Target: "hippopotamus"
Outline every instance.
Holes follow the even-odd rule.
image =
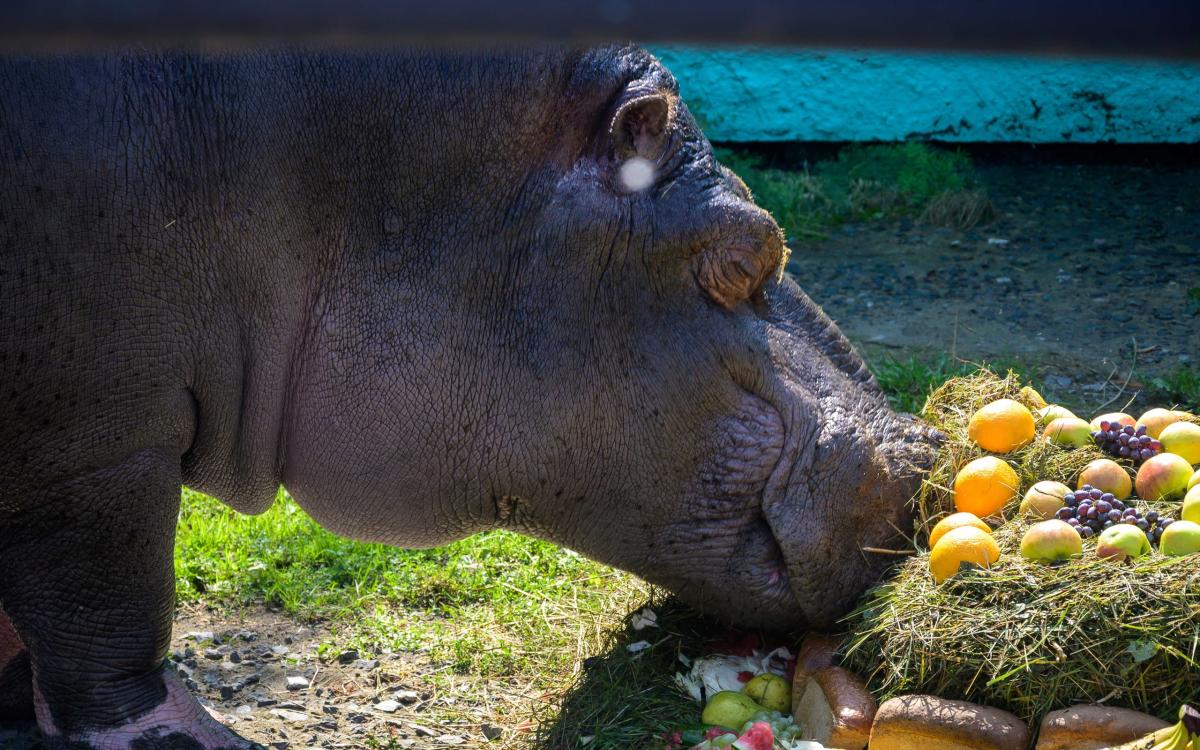
[[[550,540],[672,590],[698,610],[736,624],[783,629],[828,627],[895,559],[885,553],[912,527],[907,505],[936,438],[910,418],[895,414],[853,346],[783,269],[788,250],[779,227],[734,174],[720,165],[666,69],[648,52],[627,44],[587,48],[544,46],[473,51],[294,48],[225,51],[137,49],[5,56],[0,66],[0,716],[33,717],[48,740],[68,748],[234,748],[249,744],[211,718],[164,664],[173,617],[172,551],[182,483],[217,497],[244,514],[263,513],[282,486],[325,529],[356,539],[420,548],[500,527]]]

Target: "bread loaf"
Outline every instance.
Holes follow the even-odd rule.
[[[1128,742],[1166,727],[1169,723],[1151,715],[1128,709],[1084,704],[1046,714],[1040,726],[1036,750],[1094,750]]]
[[[882,704],[877,711],[870,738],[870,750],[1026,750],[1029,740],[1028,728],[1019,718],[1007,712],[970,703],[922,695],[909,695],[890,699]]]
[[[816,741],[827,747],[845,750],[862,750],[867,746],[877,705],[862,679],[848,670],[838,667],[827,667],[807,677],[794,714],[796,721],[803,729],[803,738]]]
[[[809,677],[813,674],[836,663],[836,653],[841,645],[841,640],[833,636],[816,633],[809,633],[805,637],[798,651],[792,691],[792,712],[795,714]]]

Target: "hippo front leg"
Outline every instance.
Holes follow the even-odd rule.
[[[241,748],[252,747],[215,721],[164,667],[173,614],[173,542],[179,504],[180,464],[170,450],[147,449],[130,454],[116,466],[52,484],[18,500],[17,510],[0,522],[0,602],[29,654],[33,677],[32,693],[37,722],[51,746],[75,749],[122,750]]]

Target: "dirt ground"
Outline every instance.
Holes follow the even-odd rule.
[[[1200,318],[1186,295],[1200,284],[1200,166],[1139,166],[1092,164],[986,164],[976,160],[995,207],[995,219],[966,232],[937,229],[910,221],[847,225],[822,242],[794,247],[788,270],[854,342],[870,354],[892,353],[904,359],[915,350],[935,355],[944,352],[976,362],[1014,356],[1036,368],[1050,396],[1088,411],[1111,399],[1113,408],[1124,404],[1150,378],[1184,365],[1200,366]],[[1121,392],[1132,367],[1135,375]]]

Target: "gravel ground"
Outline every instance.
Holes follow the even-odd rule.
[[[1115,396],[1113,406],[1122,406],[1149,378],[1185,365],[1200,366],[1200,319],[1189,306],[1188,290],[1200,286],[1200,168],[1093,165],[983,165],[978,168],[995,206],[995,219],[966,232],[936,229],[910,221],[847,225],[824,242],[795,247],[787,269],[857,345],[873,356],[890,352],[903,359],[915,350],[929,354],[948,353],[973,361],[1015,356],[1038,370],[1050,396],[1080,407],[1095,407]],[[1116,394],[1134,366],[1134,376],[1120,396]]]
[[[203,704],[244,737],[276,750],[362,748],[441,749],[493,745],[498,748],[534,726],[493,717],[496,707],[487,696],[478,696],[477,722],[446,724],[439,722],[439,706],[468,699],[463,690],[430,688],[427,678],[438,669],[415,652],[363,656],[353,651],[318,654],[321,644],[336,640],[323,625],[303,625],[281,614],[257,607],[236,617],[200,608],[178,612],[168,662]],[[7,750],[42,750],[35,731],[30,725],[0,725],[0,748]],[[537,696],[515,696],[530,706]]]

